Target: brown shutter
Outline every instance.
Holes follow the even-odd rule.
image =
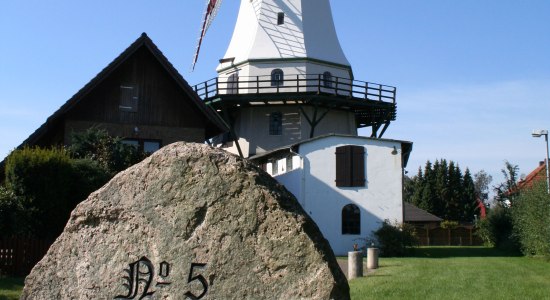
[[[360,186],[365,186],[365,160],[364,162],[365,152],[364,147],[358,146],[350,146],[352,150],[352,163],[351,167],[352,171],[351,177],[352,179],[351,186],[357,187]]]
[[[342,146],[336,148],[336,186],[341,187],[348,187],[352,185],[351,176],[351,168],[352,154],[350,146]]]

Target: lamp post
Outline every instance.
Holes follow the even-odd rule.
[[[547,190],[548,194],[550,194],[550,187],[549,158],[549,154],[548,135],[548,130],[534,130],[532,134],[533,137],[540,137],[544,135],[545,136],[546,146],[546,172]]]

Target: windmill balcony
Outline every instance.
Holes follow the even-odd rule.
[[[199,97],[208,103],[218,98],[224,98],[228,96],[243,95],[251,96],[255,94],[265,96],[269,95],[277,97],[277,96],[303,94],[314,94],[328,96],[334,96],[338,98],[374,101],[395,104],[396,94],[396,88],[391,86],[331,76],[329,77],[323,74],[300,74],[296,75],[286,75],[279,77],[274,77],[273,75],[246,77],[241,77],[231,76],[224,78],[215,78],[193,86]]]

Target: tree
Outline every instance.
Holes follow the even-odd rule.
[[[144,159],[148,155],[136,147],[123,143],[121,138],[110,136],[107,131],[96,127],[93,127],[83,132],[76,132],[71,135],[71,145],[67,148],[73,158],[82,159],[89,159],[97,162],[102,167],[113,175]]]
[[[516,165],[514,165],[508,161],[505,161],[505,167],[501,171],[505,178],[505,181],[493,187],[496,195],[494,199],[506,207],[512,204],[519,193],[519,190],[517,186],[519,178],[519,167]]]
[[[463,175],[459,165],[452,161],[448,162],[444,159],[440,160],[436,160],[433,164],[428,160],[423,172],[420,167],[417,175],[411,178],[409,183],[407,183],[407,191],[405,200],[435,215],[449,220],[469,222],[473,220],[477,205],[474,184],[469,170]]]
[[[466,169],[463,179],[462,190],[463,193],[462,198],[462,202],[463,200],[462,206],[464,207],[463,212],[464,215],[461,216],[461,219],[465,220],[472,219],[478,214],[477,210],[478,208],[477,195],[474,181],[469,170],[470,169]]]
[[[481,201],[485,203],[488,201],[489,193],[489,186],[491,183],[493,178],[483,170],[482,170],[474,174],[474,182],[475,192],[478,197]]]

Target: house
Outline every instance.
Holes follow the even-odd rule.
[[[517,186],[518,190],[521,190],[527,188],[532,187],[534,183],[539,181],[542,180],[546,180],[546,161],[540,161],[538,167],[536,168],[523,179],[519,181]]]
[[[371,238],[372,232],[379,228],[384,220],[403,222],[403,195],[402,190],[403,172],[412,149],[412,143],[404,141],[335,134],[328,134],[299,142],[251,157],[251,161],[261,166],[279,182],[295,195],[301,205],[317,224],[324,236],[328,240],[336,255],[345,255],[353,249],[353,245],[367,238]]]
[[[146,151],[151,152],[167,144],[178,141],[201,142],[226,131],[226,126],[214,110],[208,108],[147,35],[143,33],[138,39],[47,119],[45,123],[26,139],[18,148],[25,146],[41,146],[66,145],[70,143],[70,137],[73,132],[83,131],[94,126],[105,129],[110,135],[121,137],[128,143],[134,144]]]

